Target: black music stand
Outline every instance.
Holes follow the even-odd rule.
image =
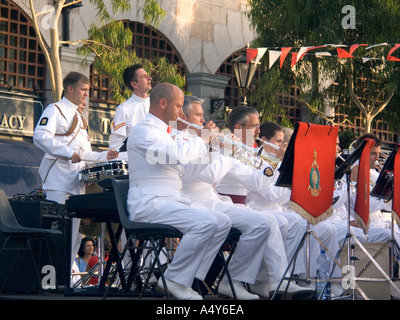
[[[276,290],[272,296],[270,300],[274,300],[279,288],[281,285],[284,279],[287,279],[289,284],[291,280],[310,282],[311,281],[310,276],[310,235],[312,235],[328,253],[329,250],[324,246],[322,242],[317,236],[311,229],[309,220],[307,222],[307,228],[302,237],[290,262],[289,262],[284,274]],[[278,170],[280,174],[275,185],[277,186],[291,188],[292,186],[293,171],[294,157],[294,146],[296,138],[298,131],[298,125],[296,125],[293,133],[289,142],[281,165]],[[306,243],[307,248],[306,267],[306,279],[293,278],[293,275],[298,254],[300,253],[300,251]],[[293,266],[289,277],[285,277],[292,265]],[[285,294],[287,290],[286,287]],[[320,297],[322,297],[322,292]]]
[[[396,145],[386,160],[381,170],[377,180],[370,194],[374,197],[388,201],[392,200],[394,190],[393,188],[394,174],[393,176],[394,166],[394,160],[397,153],[399,149],[400,145]],[[393,278],[394,262],[395,248],[397,245],[394,236],[394,221],[393,214],[392,212],[391,227],[391,240],[389,240],[390,244],[391,255],[390,256],[392,276]]]
[[[379,176],[374,187],[371,192],[371,195],[380,199],[383,199],[387,201],[391,200],[393,193],[393,181],[394,159],[399,149],[400,145],[397,145],[392,151],[385,162],[384,166],[383,166]]]

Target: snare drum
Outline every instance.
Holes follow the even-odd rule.
[[[114,161],[109,161],[85,166],[85,168],[79,172],[79,180],[83,182],[93,183],[96,182],[112,178],[125,176],[128,175],[128,164],[126,160],[112,160]]]

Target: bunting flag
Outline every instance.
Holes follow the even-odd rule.
[[[392,213],[394,218],[399,225],[400,225],[400,194],[399,190],[400,186],[400,148],[399,148],[396,154],[394,159],[393,174],[393,190],[392,209]]]
[[[255,49],[251,48],[250,48],[246,49],[247,64],[251,62],[252,60],[256,64],[259,62],[267,50],[267,48],[259,48]]]
[[[290,208],[292,209],[312,224],[316,224],[328,218],[333,213],[332,209],[334,186],[336,141],[339,127],[298,122],[294,139],[292,181],[292,188],[290,202]]]
[[[291,68],[292,68],[296,65],[297,61],[297,55],[299,55],[295,52],[293,52],[292,55],[291,64]]]
[[[324,45],[321,46],[305,47],[300,48],[300,49],[297,55],[297,59],[296,63],[301,59],[311,50],[321,48],[327,47]]]
[[[370,192],[370,154],[371,150],[375,143],[373,139],[365,139],[367,142],[362,152],[359,160],[357,182],[357,191],[355,205],[355,220],[359,223],[365,234],[367,234],[369,227],[369,214]]]
[[[353,58],[353,55],[348,52],[345,50],[341,48],[337,48],[337,53],[339,58]]]
[[[392,56],[393,52],[397,50],[400,46],[400,44],[396,44],[389,52],[388,56],[387,57],[387,61],[400,61],[400,59]]]
[[[282,68],[283,64],[284,61],[286,57],[292,48],[293,47],[285,47],[281,48],[280,64],[280,68]]]
[[[369,53],[368,56],[362,57],[353,55],[359,47],[366,47],[364,51],[365,52],[377,47],[391,45],[387,43],[374,44],[376,45],[358,44],[349,45],[337,44],[328,44],[316,46],[312,46],[300,47],[296,52],[292,52],[290,61],[292,69],[302,58],[308,55],[312,55],[318,57],[336,57],[342,59],[361,59],[363,63],[373,60],[380,60],[385,61],[399,62],[400,58],[393,56],[393,53],[400,47],[400,43],[392,45],[393,46],[390,50],[386,57],[371,57]],[[259,48],[246,48],[247,63],[252,62],[258,63],[267,51],[269,52],[269,68],[271,68],[279,58],[280,60],[279,67],[282,68],[285,60],[288,55],[295,47],[283,47],[279,48],[275,47],[271,48],[265,47]],[[336,52],[336,56],[326,50],[332,47]],[[309,52],[312,50],[320,49],[321,47],[325,51]]]
[[[281,55],[281,51],[275,50],[270,50],[269,53],[269,68],[270,70],[272,66]]]

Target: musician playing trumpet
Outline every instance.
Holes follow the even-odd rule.
[[[279,226],[275,218],[267,212],[256,212],[245,206],[234,204],[229,197],[222,197],[217,194],[213,186],[219,182],[223,177],[235,167],[241,169],[243,174],[247,176],[256,170],[253,166],[244,164],[234,157],[224,155],[216,147],[209,164],[187,164],[182,178],[183,193],[190,197],[193,207],[200,208],[204,210],[213,210],[227,214],[232,222],[232,226],[241,231],[241,236],[236,248],[235,254],[229,266],[230,273],[234,282],[234,287],[238,299],[254,300],[260,297],[269,298],[271,290],[275,288],[287,265],[286,255]],[[182,117],[185,122],[178,127],[182,129],[188,124],[192,126],[200,126],[204,121],[202,107],[203,100],[190,96],[185,96]],[[218,286],[218,293],[230,297],[234,297],[225,277]],[[289,290],[290,294],[299,293],[303,289],[291,284]],[[251,292],[247,291],[242,282],[250,284]]]

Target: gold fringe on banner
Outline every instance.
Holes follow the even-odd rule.
[[[317,217],[312,216],[310,213],[303,209],[300,205],[295,202],[291,200],[290,200],[289,204],[289,208],[296,212],[297,213],[302,217],[307,220],[310,224],[315,225],[325,220],[331,216],[333,212],[333,209],[331,205],[324,213],[323,213]]]

